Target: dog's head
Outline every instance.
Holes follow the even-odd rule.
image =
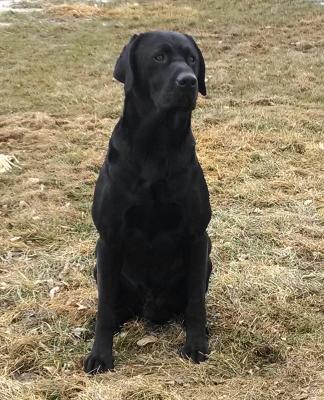
[[[195,108],[198,90],[202,95],[206,95],[205,80],[205,63],[200,50],[191,36],[175,32],[150,32],[132,36],[130,41],[124,48],[117,61],[114,72],[114,77],[125,85],[126,94],[134,90],[139,98],[145,100],[150,99],[158,109],[180,109],[191,110]]]

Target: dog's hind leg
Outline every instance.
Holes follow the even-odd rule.
[[[116,307],[116,311],[117,323],[113,333],[119,332],[123,324],[129,320],[138,317],[142,317],[143,302],[136,290],[129,285],[126,281],[121,278],[120,280],[118,293]],[[97,262],[96,262],[93,273],[95,280],[97,284]]]
[[[117,314],[118,326],[118,330],[120,330],[121,326],[126,322],[137,317],[141,317],[143,313],[143,301],[138,291],[122,278],[121,279],[119,289],[119,291],[116,308]]]

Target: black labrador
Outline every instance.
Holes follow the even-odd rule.
[[[186,332],[186,341],[181,354],[197,363],[206,360],[208,352],[206,325],[205,297],[212,266],[209,257],[211,246],[206,230],[211,217],[208,189],[195,150],[195,142],[191,129],[191,112],[195,108],[198,91],[205,96],[205,64],[200,50],[191,36],[174,32],[149,32],[133,36],[120,55],[114,70],[114,77],[124,84],[125,98],[123,113],[112,134],[106,158],[102,166],[96,185],[92,212],[94,223],[100,235],[96,249],[97,260],[95,273],[99,295],[94,344],[91,353],[85,360],[84,368],[89,374],[113,369],[112,345],[114,332],[127,320],[138,317],[161,324],[178,315],[183,315]]]

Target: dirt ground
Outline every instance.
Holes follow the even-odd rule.
[[[15,155],[21,166],[0,175],[0,400],[181,400],[186,399],[209,400],[324,400],[324,311],[323,270],[324,164],[324,7],[309,1],[251,0],[189,1],[168,1],[129,3],[89,4],[34,2],[25,6],[43,9],[38,13],[0,13],[0,154]],[[207,363],[195,366],[177,355],[185,336],[180,326],[174,322],[153,332],[140,321],[129,323],[115,339],[116,372],[88,378],[82,371],[82,359],[91,347],[96,306],[96,290],[92,275],[96,234],[89,215],[93,189],[110,133],[121,112],[123,90],[112,78],[114,63],[123,45],[133,33],[154,29],[171,29],[190,33],[197,39],[206,59],[208,96],[200,99],[192,117],[199,157],[209,185],[213,214],[209,229],[213,244],[214,272],[208,298],[211,355]],[[155,335],[156,341],[140,347],[136,342],[148,335]]]

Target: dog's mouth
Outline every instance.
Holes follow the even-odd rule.
[[[196,106],[197,96],[198,95],[184,94],[182,95],[174,95],[168,99],[166,99],[163,101],[159,102],[158,107],[159,108],[165,110],[169,109],[176,110],[186,111],[190,111],[194,110]]]
[[[180,104],[179,103],[179,108],[182,109],[187,110],[191,110],[195,109],[196,105],[196,102],[197,98],[195,97],[184,96]]]

